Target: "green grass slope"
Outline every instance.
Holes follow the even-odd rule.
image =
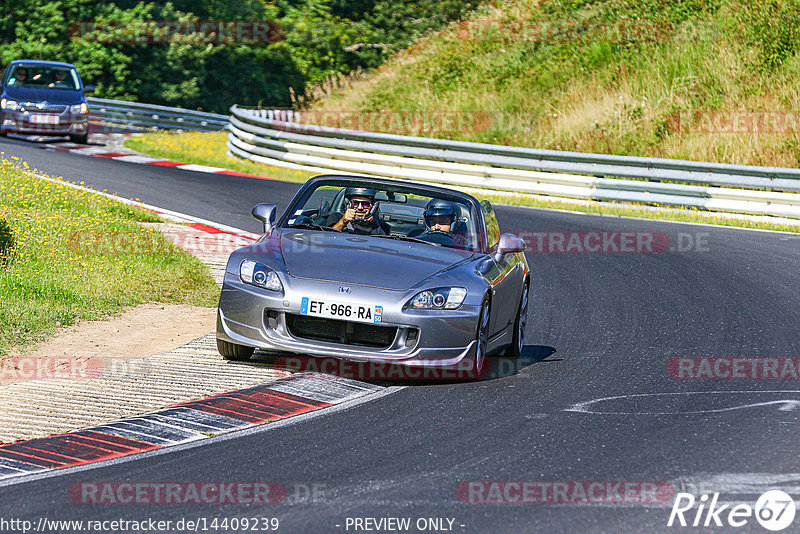
[[[800,159],[800,61],[796,53],[800,27],[800,0],[661,0],[551,1],[512,0],[492,3],[477,11],[473,19],[455,24],[422,40],[373,73],[320,90],[314,109],[331,125],[356,124],[373,130],[550,149],[796,167]]]

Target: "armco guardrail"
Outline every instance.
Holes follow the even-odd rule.
[[[681,206],[718,211],[800,218],[800,169],[763,167],[554,151],[377,133],[326,127],[302,123],[302,112],[245,109],[232,106],[227,146],[230,154],[273,165],[327,172],[331,170],[559,197]]]
[[[226,128],[228,121],[228,117],[224,115],[142,103],[88,97],[91,119],[116,124],[121,124],[139,127],[153,127],[167,129],[180,129],[202,131],[218,131]]]

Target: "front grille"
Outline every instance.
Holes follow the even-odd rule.
[[[67,108],[67,106],[59,105],[55,105],[47,106],[41,109],[34,104],[22,104],[23,111],[35,112],[46,113],[63,113]]]
[[[397,331],[397,327],[383,326],[300,315],[286,313],[288,331],[295,337],[320,341],[374,348],[387,348],[393,344]]]

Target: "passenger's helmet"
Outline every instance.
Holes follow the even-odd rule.
[[[442,216],[446,216],[450,218],[450,224],[452,225],[456,218],[456,212],[453,204],[447,201],[439,199],[432,199],[428,202],[424,214],[425,223],[429,229],[431,226],[431,218]]]

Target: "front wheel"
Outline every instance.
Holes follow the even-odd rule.
[[[472,359],[472,364],[470,369],[467,373],[468,380],[475,380],[481,377],[482,372],[486,357],[486,348],[488,340],[488,328],[490,313],[490,304],[488,299],[484,299],[481,308],[478,325],[478,330],[476,334],[476,349],[475,354]]]
[[[218,351],[226,360],[239,361],[245,361],[249,359],[255,351],[254,347],[245,346],[232,343],[219,339],[217,339],[217,345]]]
[[[79,144],[87,144],[88,142],[88,134],[72,134],[68,137],[70,137],[71,142]]]
[[[526,283],[523,288],[522,294],[518,311],[514,326],[514,331],[512,343],[505,351],[504,356],[510,358],[517,358],[521,355],[524,345],[524,336],[527,322],[529,287]]]

